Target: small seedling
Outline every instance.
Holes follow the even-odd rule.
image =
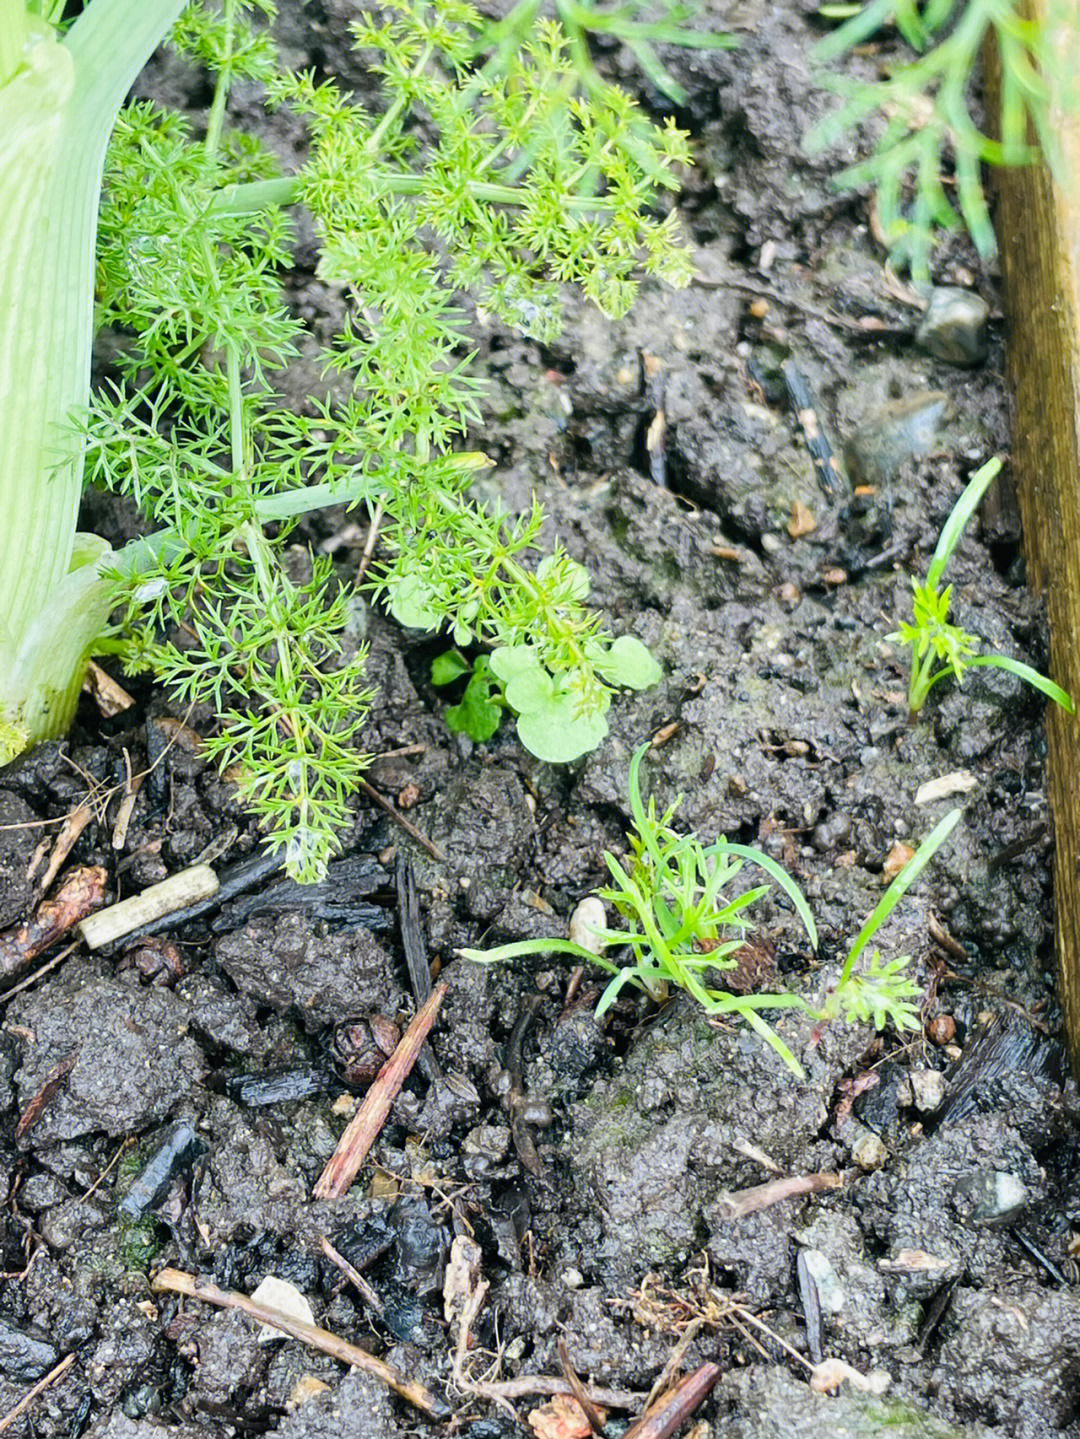
[[[503,713],[499,683],[492,674],[489,656],[480,655],[472,663],[456,650],[450,650],[433,659],[431,670],[432,683],[437,686],[449,686],[468,675],[468,681],[459,701],[447,708],[444,715],[448,728],[455,733],[462,733],[480,743],[490,740],[498,730]]]
[[[957,808],[949,812],[922,842],[913,856],[895,877],[863,926],[847,955],[838,981],[821,1012],[824,1018],[844,1017],[849,1023],[872,1022],[879,1031],[890,1024],[899,1031],[919,1029],[919,1017],[912,1002],[922,991],[908,973],[911,955],[883,962],[879,951],[875,949],[865,970],[856,973],[856,965],[869,944],[913,883],[953,831],[963,812]]]
[[[612,976],[597,1005],[598,1017],[608,1010],[626,984],[645,992],[655,1003],[664,1003],[672,988],[687,991],[710,1016],[739,1015],[775,1050],[799,1079],[805,1072],[788,1046],[763,1017],[762,1011],[797,1008],[827,1020],[842,1017],[851,1023],[872,1021],[879,1030],[890,1023],[900,1030],[918,1024],[912,1001],[920,990],[907,973],[909,956],[885,962],[876,950],[866,970],[856,973],[856,965],[866,947],[959,820],[961,811],[954,810],[934,829],[886,891],[850,949],[838,982],[822,1010],[813,1009],[803,998],[790,992],[735,994],[708,985],[708,974],[738,968],[738,954],[753,926],[748,912],[770,889],[764,884],[727,899],[724,892],[747,861],[763,870],[791,900],[815,949],[819,940],[808,902],[796,882],[777,862],[756,848],[721,839],[706,847],[694,834],[680,834],[672,824],[681,796],[658,816],[653,798],[645,807],[640,791],[640,768],[648,744],[637,749],[630,766],[629,793],[633,825],[627,836],[632,857],[626,866],[608,851],[603,855],[613,883],[594,892],[599,899],[612,904],[626,928],[593,927],[600,953],[574,941],[547,937],[513,942],[489,950],[461,949],[456,953],[475,962],[490,963],[527,956],[559,953],[597,964]],[[631,963],[618,963],[604,952],[629,949]]]
[[[988,487],[1001,469],[1001,460],[995,457],[982,466],[972,477],[945,523],[924,583],[913,578],[913,623],[902,622],[899,630],[888,637],[891,642],[903,644],[911,648],[911,675],[909,687],[909,706],[913,716],[920,712],[933,685],[952,676],[962,685],[964,672],[969,668],[995,667],[1013,674],[1061,705],[1070,713],[1076,712],[1072,698],[1062,688],[1029,666],[1008,656],[980,654],[980,639],[949,620],[953,586],[941,587],[944,571],[964,531]]]
[[[740,1014],[780,1055],[795,1074],[803,1073],[791,1050],[761,1016],[763,1010],[806,1006],[799,997],[788,993],[736,995],[707,985],[708,974],[737,968],[737,954],[753,926],[748,912],[770,889],[766,884],[729,898],[724,894],[747,860],[762,869],[790,897],[815,949],[818,937],[810,909],[798,885],[777,862],[759,850],[722,839],[705,846],[694,834],[680,834],[671,824],[682,797],[678,797],[658,816],[653,798],[646,807],[640,792],[640,769],[648,744],[637,749],[630,766],[629,793],[633,825],[627,836],[632,857],[626,867],[609,851],[603,856],[613,883],[595,892],[601,900],[611,903],[627,928],[595,930],[596,937],[604,950],[630,948],[632,963],[621,963],[566,939],[538,939],[515,942],[487,951],[464,949],[457,952],[470,960],[488,963],[534,954],[563,953],[597,964],[612,976],[597,1005],[597,1016],[607,1011],[627,984],[644,991],[656,1003],[663,1003],[672,988],[688,991],[710,1016]]]
[[[628,635],[604,642],[596,635],[585,634],[566,647],[556,663],[546,663],[542,652],[534,642],[516,637],[512,626],[491,627],[496,646],[490,656],[480,656],[471,667],[471,675],[460,703],[446,711],[448,727],[481,741],[491,738],[498,728],[503,710],[510,709],[517,717],[518,739],[540,759],[551,763],[567,763],[595,748],[609,732],[606,716],[615,689],[645,690],[659,682],[660,666],[640,640]],[[537,566],[537,579],[550,584],[562,581],[564,603],[579,606],[588,596],[591,581],[585,568],[558,550]],[[439,656],[432,662],[432,683],[448,684],[470,672],[469,662],[455,650]],[[517,635],[528,634],[524,625],[518,626]]]

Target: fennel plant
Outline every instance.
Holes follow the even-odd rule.
[[[867,946],[958,823],[962,812],[955,808],[934,828],[886,890],[847,953],[838,982],[819,1009],[793,991],[733,993],[717,987],[717,980],[738,966],[738,955],[754,927],[751,916],[754,905],[770,891],[767,883],[732,896],[725,892],[747,862],[759,868],[791,900],[814,950],[818,948],[817,930],[808,902],[794,878],[760,849],[720,839],[705,845],[697,835],[680,833],[673,825],[681,795],[659,815],[653,798],[644,804],[640,782],[641,764],[650,747],[646,742],[635,753],[630,764],[629,798],[632,821],[627,862],[606,851],[603,857],[612,883],[593,894],[613,906],[622,927],[593,927],[597,949],[560,937],[515,941],[486,950],[467,948],[455,951],[473,962],[490,963],[549,953],[564,954],[598,966],[611,976],[597,1004],[597,1016],[604,1014],[626,986],[640,990],[656,1003],[664,1003],[672,990],[685,991],[711,1016],[739,1016],[775,1050],[795,1076],[804,1077],[803,1068],[787,1043],[763,1017],[772,1010],[799,1009],[829,1021],[840,1016],[851,1023],[872,1021],[879,1030],[890,1024],[899,1030],[918,1026],[912,1001],[921,991],[909,973],[910,955],[886,961],[875,950],[866,966],[857,967]]]
[[[945,570],[960,539],[991,482],[1001,470],[1001,460],[995,457],[979,468],[970,479],[942,529],[925,581],[912,577],[913,613],[912,622],[904,621],[888,640],[906,646],[910,652],[909,708],[913,717],[921,711],[934,685],[952,677],[961,686],[966,669],[991,666],[1012,674],[1062,706],[1070,714],[1075,712],[1074,700],[1059,685],[1023,662],[1005,655],[980,653],[980,638],[950,621],[952,585],[941,588]]]
[[[631,7],[608,12],[566,2],[566,27],[540,17],[530,0],[493,28],[462,0],[396,0],[351,27],[383,98],[372,114],[330,82],[281,72],[268,30],[272,0],[92,0],[64,35],[54,0],[0,0],[0,150],[15,186],[0,217],[0,371],[4,399],[0,486],[0,763],[69,724],[89,648],[119,650],[130,670],[150,669],[180,701],[209,703],[218,717],[208,752],[240,778],[240,788],[295,877],[317,879],[334,849],[365,760],[355,743],[372,699],[355,630],[358,595],[320,558],[296,574],[282,559],[298,516],[333,504],[363,505],[384,549],[362,587],[400,622],[488,650],[524,742],[548,760],[569,760],[601,741],[613,692],[655,683],[660,670],[638,640],[612,637],[584,603],[588,577],[561,549],[541,555],[539,506],[514,521],[481,508],[467,494],[484,456],[456,448],[479,415],[459,297],[463,292],[523,332],[548,341],[560,328],[559,286],[572,282],[609,314],[626,311],[644,274],[685,285],[691,266],[674,217],[657,214],[656,197],[689,158],[685,138],[672,124],[656,128],[592,68],[585,41],[597,29],[624,35],[652,65],[651,39],[679,38],[678,11],[648,23]],[[291,262],[290,206],[303,202],[318,226],[321,278],[346,292],[350,316],[323,356],[334,384],[297,414],[279,404],[273,380],[297,352],[303,325],[286,307],[281,277]],[[174,43],[216,77],[205,132],[149,103],[119,111],[127,88],[183,10]],[[241,77],[264,83],[272,104],[291,106],[308,118],[312,151],[303,169],[287,176],[261,144],[228,124],[230,87]],[[91,480],[134,497],[151,532],[119,552],[75,529],[84,465]],[[122,340],[113,378],[90,399],[88,385],[95,289],[98,315]]]
[[[851,54],[891,22],[916,55],[893,66],[882,78],[867,80],[846,72],[824,71],[824,82],[840,95],[842,103],[804,138],[810,152],[826,148],[873,117],[882,120],[871,154],[840,172],[833,182],[841,189],[871,188],[876,197],[879,224],[895,263],[909,265],[915,281],[926,282],[936,232],[965,226],[984,259],[996,254],[996,242],[981,167],[1026,165],[1045,158],[1061,174],[1052,107],[1076,108],[1076,61],[1080,56],[1075,19],[1064,7],[1051,3],[1046,20],[1034,20],[1015,0],[933,0],[922,6],[911,0],[871,0],[859,6],[820,6],[822,15],[838,10],[846,16],[842,25],[816,48],[815,57],[822,67]],[[985,132],[978,122],[977,87],[981,59],[992,42],[1000,72],[1000,109]]]

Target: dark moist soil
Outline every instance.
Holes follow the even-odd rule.
[[[1041,703],[1009,675],[984,670],[937,694],[917,727],[907,721],[903,665],[888,638],[967,474],[1009,441],[997,283],[958,241],[942,254],[938,281],[976,287],[993,309],[988,362],[970,371],[939,364],[910,341],[917,314],[895,298],[860,201],[839,200],[827,185],[836,163],[801,159],[797,138],[828,104],[807,75],[813,6],[747,4],[699,22],[740,32],[741,51],[672,53],[700,163],[680,200],[703,278],[683,294],[647,285],[630,320],[615,325],[572,300],[565,336],[548,350],[491,325],[474,332],[489,386],[481,443],[495,462],[483,491],[517,509],[536,491],[617,631],[639,634],[664,664],[662,685],[613,706],[609,741],[576,767],[548,769],[504,733],[482,748],[448,734],[426,674],[436,647],[368,615],[373,674],[384,695],[363,741],[377,755],[369,780],[446,854],[438,863],[378,810],[359,802],[344,861],[317,892],[266,882],[190,923],[104,955],[79,952],[5,1005],[0,1051],[4,1204],[0,1341],[0,1416],[68,1353],[76,1360],[5,1432],[118,1439],[271,1432],[288,1438],[456,1433],[487,1439],[519,1432],[504,1410],[448,1388],[454,1341],[443,1314],[442,1275],[452,1237],[473,1234],[491,1290],[475,1329],[470,1375],[559,1374],[558,1339],[581,1375],[609,1387],[648,1391],[689,1323],[700,1322],[682,1363],[719,1362],[724,1377],[699,1412],[695,1436],[1080,1434],[1080,1309],[1068,1250],[1076,1213],[1075,1093],[1065,1086],[1051,978],[1052,917]],[[712,1024],[681,998],[657,1015],[627,1000],[606,1025],[594,1020],[595,976],[568,1002],[569,967],[556,961],[483,969],[453,958],[455,946],[563,932],[573,906],[603,875],[601,851],[624,847],[628,757],[652,735],[645,783],[663,804],[682,791],[684,825],[761,844],[806,888],[824,937],[815,960],[785,905],[762,905],[762,935],[775,950],[774,982],[819,996],[883,887],[889,854],[962,802],[965,821],[881,938],[885,954],[913,953],[929,1032],[906,1040],[784,1016],[777,1026],[808,1072],[799,1083],[747,1028]],[[27,873],[47,821],[171,749],[140,792],[122,853],[111,850],[116,800],[83,832],[69,864],[105,864],[113,894],[133,893],[214,849],[222,870],[258,853],[258,841],[226,783],[203,764],[197,735],[147,693],[147,706],[103,722],[87,703],[71,742],[42,748],[0,778],[0,924],[16,925],[41,897]],[[342,1064],[370,1044],[359,1021],[406,1021],[414,1008],[398,927],[396,889],[402,860],[412,865],[429,956],[448,988],[427,1063],[406,1085],[358,1183],[336,1203],[308,1198],[355,1102]],[[151,1293],[149,1276],[168,1263],[248,1293],[269,1273],[298,1285],[322,1326],[383,1356],[452,1401],[454,1422],[432,1426],[378,1383],[292,1340],[262,1345],[245,1317]],[[1024,588],[1015,508],[1006,482],[953,564],[958,613],[992,646],[1039,664],[1046,656],[1039,610]],[[823,493],[780,380],[785,358],[802,370],[837,446],[862,431],[859,466],[839,500]],[[368,83],[346,47],[346,0],[281,7],[285,58]],[[844,1188],[731,1218],[730,1192],[820,1170],[845,1174]],[[888,1378],[886,1393],[813,1394],[805,1360],[824,1353]],[[290,293],[321,341],[336,328],[343,302],[314,281],[309,236]],[[946,391],[952,411],[918,457],[890,405]],[[511,1030],[537,1004],[522,1064],[528,1122],[511,1123],[500,1078]],[[197,111],[208,97],[180,62],[155,61],[142,91]],[[180,1158],[141,1219],[118,1205],[165,1140]],[[303,131],[241,93],[239,115],[295,160]],[[361,1269],[386,1308],[378,1318],[321,1254],[322,1234]],[[363,539],[332,514],[312,534],[351,568]],[[14,1128],[56,1064],[71,1068],[24,1138]],[[644,436],[663,402],[666,487],[652,473]],[[796,1268],[815,1275],[824,1334],[808,1321]],[[297,404],[317,383],[314,349],[288,381]],[[952,775],[953,796],[918,805],[919,786]],[[817,528],[792,538],[799,504]],[[88,522],[121,524],[98,500]],[[604,59],[637,86],[627,56]]]

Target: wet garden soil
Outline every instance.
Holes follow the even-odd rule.
[[[486,1439],[520,1432],[508,1411],[451,1383],[456,1335],[444,1318],[443,1277],[453,1236],[472,1235],[490,1291],[463,1362],[468,1379],[559,1376],[558,1340],[579,1375],[608,1388],[648,1392],[682,1337],[685,1369],[715,1359],[723,1377],[693,1419],[703,1436],[1080,1434],[1080,1299],[1068,1250],[1078,1206],[1075,1090],[1065,1082],[1052,983],[1052,917],[1040,702],[1008,675],[984,670],[936,694],[918,725],[908,722],[903,666],[888,638],[965,478],[986,456],[1009,448],[1001,324],[992,319],[986,364],[953,369],[911,343],[918,314],[899,299],[868,229],[865,201],[839,200],[827,184],[838,158],[802,159],[798,138],[831,101],[813,88],[805,60],[816,29],[811,7],[748,2],[699,22],[739,32],[741,51],[672,53],[700,163],[680,199],[702,278],[682,294],[647,285],[631,318],[615,325],[572,301],[565,336],[548,350],[478,319],[474,335],[489,383],[481,443],[495,462],[482,488],[513,510],[537,493],[617,631],[640,635],[665,667],[660,687],[614,705],[608,742],[566,770],[540,765],[505,732],[483,748],[447,733],[427,672],[435,647],[369,614],[372,673],[383,693],[366,734],[372,785],[441,850],[439,861],[363,799],[340,866],[317,892],[265,883],[153,940],[68,959],[5,1004],[0,1056],[4,1284],[0,1296],[0,1417],[67,1354],[76,1360],[5,1432],[118,1439],[272,1432],[284,1438],[459,1433]],[[926,990],[926,1033],[902,1039],[785,1016],[777,1026],[807,1070],[801,1082],[746,1028],[712,1023],[683,998],[656,1014],[629,1000],[600,1024],[593,975],[568,1002],[569,967],[552,959],[490,970],[453,958],[455,946],[563,932],[573,905],[603,877],[602,850],[625,848],[629,755],[653,735],[645,783],[663,804],[681,791],[685,826],[760,844],[798,876],[823,932],[814,957],[784,904],[763,905],[764,982],[821,996],[905,841],[914,845],[959,797],[965,821],[881,937],[886,953],[911,953]],[[88,702],[70,743],[47,746],[0,775],[0,926],[21,922],[41,896],[29,871],[48,821],[168,751],[139,793],[122,852],[111,851],[116,799],[82,832],[70,863],[106,865],[114,894],[130,894],[214,850],[222,870],[259,852],[230,787],[199,756],[197,713],[184,726],[149,692],[144,707],[103,722]],[[405,1086],[359,1180],[341,1201],[308,1197],[351,1111],[370,1036],[414,1011],[396,910],[406,859],[416,880],[421,934],[447,992],[425,1062]],[[321,1326],[385,1358],[453,1404],[454,1418],[430,1422],[376,1380],[292,1339],[263,1344],[246,1316],[151,1291],[150,1276],[167,1263],[248,1294],[270,1273],[303,1290]],[[1024,588],[1016,514],[1005,485],[953,561],[958,613],[993,648],[1039,663],[1045,654],[1039,608]],[[345,43],[345,0],[282,7],[286,59],[368,83]],[[782,361],[794,360],[853,465],[842,495],[824,492],[785,394]],[[844,1186],[740,1215],[732,1194],[784,1175],[842,1174]],[[344,303],[313,280],[305,241],[290,296],[325,340]],[[196,111],[208,98],[178,61],[157,60],[142,91]],[[806,1382],[822,1353],[889,1381],[826,1396]],[[975,286],[999,313],[997,285],[958,243],[942,255],[938,281]],[[171,1139],[179,1157],[146,1210],[122,1200],[156,1151]],[[946,393],[950,410],[918,455],[902,405]],[[238,110],[289,156],[304,137],[250,93]],[[352,566],[364,536],[330,514],[310,534]],[[322,1235],[362,1271],[384,1307],[377,1315],[323,1255]],[[61,1064],[37,1123],[16,1139],[16,1122]],[[297,403],[319,382],[312,354],[288,379]],[[645,439],[663,409],[663,484]],[[927,802],[919,787],[946,775],[953,795]],[[507,1104],[505,1066],[529,1105]],[[638,84],[618,51],[605,63]]]

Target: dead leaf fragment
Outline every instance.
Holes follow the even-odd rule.
[[[257,1303],[275,1310],[284,1316],[314,1326],[314,1315],[308,1300],[294,1284],[269,1274],[261,1282],[250,1297]],[[265,1323],[260,1326],[257,1341],[262,1345],[290,1337],[283,1331]]]
[[[298,1379],[286,1401],[286,1410],[291,1412],[320,1394],[329,1392],[329,1385],[312,1374],[305,1373]]]
[[[810,1389],[816,1393],[830,1393],[836,1391],[845,1381],[860,1391],[880,1395],[887,1391],[891,1383],[891,1377],[884,1370],[875,1370],[865,1376],[842,1360],[829,1358],[814,1366],[810,1381]]]
[[[529,1412],[528,1421],[538,1439],[590,1439],[593,1432],[583,1409],[572,1395],[560,1394],[554,1396],[542,1406]]]
[[[457,1235],[452,1243],[443,1288],[445,1321],[452,1326],[459,1322],[474,1293],[481,1268],[482,1252],[479,1245],[467,1235]]]
[[[975,788],[978,779],[969,771],[956,771],[925,782],[917,789],[914,801],[915,805],[920,806],[960,793],[966,793]]]
[[[795,500],[792,505],[791,517],[787,526],[788,532],[793,540],[814,532],[817,528],[817,521],[812,511],[799,500]]]
[[[103,717],[111,717],[128,709],[134,704],[134,699],[123,687],[92,660],[88,665],[82,689],[91,695]]]

